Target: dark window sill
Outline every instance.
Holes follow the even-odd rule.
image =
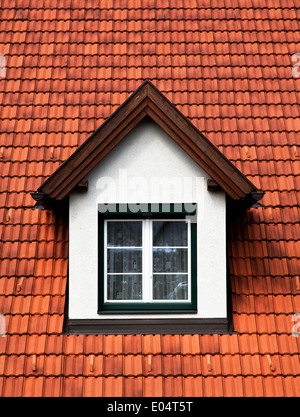
[[[127,303],[119,304],[115,303],[107,304],[103,304],[100,308],[97,313],[102,315],[113,314],[182,314],[197,313],[197,307],[193,303],[187,302],[185,303],[176,303],[178,304],[170,303],[132,303],[133,304]]]
[[[167,319],[148,319],[143,319],[65,319],[64,328],[64,333],[69,334],[208,334],[217,333],[221,334],[226,333],[232,333],[232,327],[228,319],[224,318],[208,319]]]

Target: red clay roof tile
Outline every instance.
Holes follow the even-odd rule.
[[[183,379],[183,396],[186,397],[203,397],[203,377],[199,376],[200,377],[195,377],[189,376],[184,378]]]
[[[129,354],[138,354],[142,352],[142,335],[124,335],[123,338],[123,351],[124,355]]]
[[[241,334],[238,339],[239,343],[239,348],[240,354],[255,354],[259,353],[259,350],[257,336],[256,334]]]
[[[161,338],[161,350],[163,354],[175,354],[180,353],[180,335],[162,335]]]
[[[162,397],[163,395],[163,379],[161,376],[157,377],[148,376],[143,378],[143,395],[146,397],[151,397],[153,398],[158,397]]]
[[[263,389],[263,384],[262,379],[264,379],[260,376],[247,376],[249,377],[243,379],[243,384],[244,396],[247,397],[262,397],[264,396]]]
[[[7,376],[19,376],[24,374],[25,355],[10,355],[6,357],[4,375]]]
[[[104,375],[109,376],[117,376],[122,375],[123,371],[123,359],[121,355],[109,355],[103,357],[103,371]],[[129,362],[129,367],[131,364],[131,362]]]
[[[39,355],[33,354],[35,355],[30,355],[25,357],[25,361],[24,374],[27,376],[43,376],[44,359],[44,355]]]
[[[59,397],[60,395],[60,378],[58,377],[48,377],[44,378],[43,390],[43,394],[42,395],[46,397]]]
[[[238,376],[237,377],[227,376],[229,377],[224,377],[223,382],[224,397],[242,397],[244,394],[243,389],[242,378]]]
[[[22,316],[20,315],[11,315],[9,321],[7,328],[7,333],[10,334],[27,334],[28,330],[29,315]]]
[[[48,316],[47,330],[47,334],[53,334],[62,333],[63,327],[63,315],[53,314]]]
[[[67,376],[78,376],[82,375],[83,371],[83,355],[76,355],[68,354],[70,355],[65,355],[64,360],[62,365],[63,367],[63,374]]]
[[[199,335],[181,335],[181,351],[182,355],[192,355],[199,354],[200,352],[200,346]]]
[[[7,58],[6,79],[0,77],[1,123],[0,147],[1,197],[1,277],[0,281],[1,313],[5,313],[7,336],[0,338],[0,373],[8,375],[0,381],[1,396],[142,396],[182,395],[187,396],[298,396],[300,340],[291,336],[294,314],[300,309],[298,240],[300,171],[298,141],[299,121],[298,94],[300,79],[292,76],[293,57],[297,40],[297,14],[293,6],[287,7],[280,2],[248,2],[242,6],[237,2],[190,2],[167,8],[163,1],[152,5],[136,2],[134,8],[123,2],[102,2],[100,8],[92,2],[88,11],[77,2],[71,11],[45,1],[39,9],[32,9],[26,0],[18,10],[13,2],[3,1],[0,52]],[[149,78],[252,181],[267,192],[262,202],[264,209],[251,210],[235,227],[229,247],[229,258],[233,295],[233,322],[235,335],[175,335],[74,336],[62,335],[67,274],[67,229],[57,224],[55,215],[21,208],[32,204],[29,194],[59,166],[140,84],[144,78]],[[37,370],[32,370],[34,354]]]
[[[217,335],[211,334],[213,335],[200,335],[200,350],[201,354],[212,354],[219,353],[220,351],[219,340],[219,336]]]
[[[46,333],[47,329],[48,315],[46,314],[42,314],[44,315],[37,314],[39,315],[33,315],[29,316],[29,320],[28,331],[29,334],[42,334]]]
[[[143,375],[146,376],[157,376],[162,374],[162,355],[143,355]]]
[[[61,354],[63,350],[63,336],[61,335],[47,335],[45,349],[45,354]]]
[[[254,314],[240,314],[238,315],[234,315],[233,320],[234,327],[236,332],[250,334],[255,333],[257,332],[255,316]]]
[[[238,355],[222,355],[221,357],[221,361],[222,371],[224,375],[231,375],[235,376],[241,374],[241,369],[240,356]]]
[[[281,377],[271,377],[269,376],[264,378],[263,377],[264,395],[266,397],[273,397],[282,396],[284,395],[283,388],[283,378]]]
[[[143,381],[142,377],[129,377],[125,379],[124,387],[124,391],[123,396],[126,397],[142,397],[143,395]]]
[[[207,354],[205,355],[201,355],[201,364],[202,374],[203,376],[220,375],[222,374],[221,367],[221,359],[220,355],[213,355]]]
[[[142,355],[124,355],[123,358],[123,372],[124,376],[139,376],[143,375],[143,360]]]
[[[182,365],[182,375],[187,376],[201,375],[201,359],[199,355],[183,355],[181,359]]]
[[[296,397],[298,396],[299,384],[298,378],[293,376],[290,376],[283,378],[283,386],[284,394],[288,397]]]
[[[82,396],[83,386],[83,377],[75,377],[71,376],[69,377],[65,377],[63,378],[62,387],[62,396],[67,397],[80,397]]]
[[[158,335],[144,335],[142,338],[142,351],[144,354],[148,354],[153,355],[161,353],[161,335],[156,334]]]
[[[216,376],[218,377],[213,376],[210,376],[203,378],[203,388],[204,396],[207,397],[223,397],[224,395],[222,379],[222,377]]]
[[[6,378],[3,380],[2,395],[4,397],[21,397],[22,395],[23,381],[23,376],[20,377],[16,376],[10,376]]]
[[[123,393],[123,377],[117,376],[119,377],[108,376],[107,378],[103,378],[103,396],[106,397],[122,397]]]
[[[182,385],[183,378],[181,376],[173,377],[175,376],[170,376],[163,379],[163,396],[166,397],[172,397],[170,396],[177,397],[182,397],[183,388]]]
[[[101,355],[97,355],[91,354],[93,355],[88,355],[84,356],[84,368],[83,372],[85,376],[92,376],[90,375],[96,376],[103,375],[103,356]]]
[[[162,369],[163,375],[167,376],[170,375],[180,375],[182,371],[181,370],[181,359],[180,355],[163,355],[162,358]]]
[[[44,364],[44,375],[47,376],[57,376],[61,375],[62,371],[62,356],[58,355],[45,355]]]
[[[86,397],[102,397],[103,387],[103,378],[101,377],[96,377],[91,376],[84,378],[83,385],[83,396]]]
[[[115,355],[122,354],[123,350],[123,343],[122,336],[120,335],[108,335],[104,338],[103,349],[103,354],[108,355]]]
[[[5,351],[7,355],[16,354],[20,354],[25,352],[27,336],[25,335],[11,335],[4,338],[2,336],[1,341],[6,341],[7,338],[7,342],[3,347],[3,351],[1,348],[1,353],[5,353]],[[6,348],[5,350],[5,346],[6,344]]]

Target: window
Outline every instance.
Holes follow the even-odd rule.
[[[114,213],[110,210],[105,214],[99,213],[99,313],[119,313],[123,311],[127,313],[145,312],[160,313],[164,311],[171,312],[190,312],[196,310],[196,225],[183,210],[175,210],[175,205],[167,204],[170,208],[168,212],[162,211],[162,205],[158,205],[158,211],[140,210],[135,214],[128,211],[128,206],[125,215],[121,213],[119,204]]]

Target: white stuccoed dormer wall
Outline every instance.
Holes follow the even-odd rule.
[[[173,139],[151,120],[144,120],[117,145],[100,164],[91,171],[86,178],[88,182],[88,192],[82,193],[73,191],[70,195],[69,210],[69,319],[114,319],[159,318],[163,317],[176,318],[227,318],[226,251],[226,196],[224,191],[207,192],[207,173],[199,167]],[[194,314],[138,314],[106,315],[97,314],[98,298],[98,204],[109,203],[197,203],[197,302],[198,312]]]

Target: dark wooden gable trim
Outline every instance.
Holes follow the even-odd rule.
[[[151,82],[145,81],[102,125],[42,184],[36,193],[31,194],[35,200],[38,195],[39,202],[46,200],[63,201],[69,194],[100,161],[146,116],[152,118],[200,167],[204,169],[217,184],[234,200],[247,199],[253,200],[252,195],[257,191],[254,185],[176,108]]]

